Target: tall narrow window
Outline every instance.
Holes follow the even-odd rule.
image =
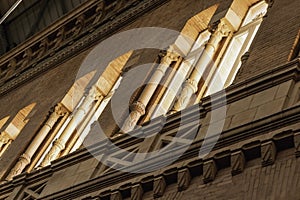
[[[260,26],[262,21],[262,17],[266,14],[268,5],[263,1],[251,7],[248,12],[245,18],[241,27],[234,35],[221,61],[211,82],[210,83],[205,95],[209,95],[229,86],[233,81],[241,65],[241,58],[244,53],[248,51],[253,40]]]

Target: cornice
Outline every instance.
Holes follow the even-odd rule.
[[[271,141],[276,141],[277,144],[288,146],[289,148],[293,148],[292,138],[296,136],[299,131],[299,126],[290,126],[293,124],[297,124],[300,118],[299,112],[300,108],[299,106],[283,112],[282,112],[272,118],[272,123],[268,119],[264,122],[260,122],[249,124],[241,129],[243,131],[236,134],[225,133],[216,145],[216,146],[209,156],[204,159],[198,158],[199,150],[203,140],[196,141],[182,157],[175,163],[161,171],[145,174],[140,174],[126,173],[119,171],[115,171],[93,179],[72,187],[41,198],[42,199],[72,199],[98,191],[101,191],[98,193],[110,193],[120,188],[113,188],[121,183],[125,185],[133,185],[144,182],[141,180],[150,179],[161,176],[166,176],[166,173],[178,173],[178,170],[185,168],[190,168],[196,165],[203,167],[205,162],[211,160],[217,161],[221,159],[230,159],[230,157],[233,153],[241,151],[247,154],[254,149],[259,152],[262,151],[263,145]],[[170,152],[153,159],[144,161],[140,164],[135,165],[132,170],[137,169],[140,167],[150,167],[159,163],[167,162],[167,159],[172,156],[176,156],[176,152],[172,151],[170,156]],[[282,130],[269,134],[272,131],[281,126],[284,124],[286,130],[282,131]],[[233,144],[239,141],[246,141],[240,145]],[[218,166],[218,169],[231,167],[226,165],[227,166]],[[262,161],[262,166],[266,166],[263,157],[261,157]],[[235,148],[225,148],[231,145]],[[249,138],[255,138],[254,142]],[[216,151],[219,149],[223,149],[220,151]],[[108,188],[108,191],[103,191]],[[132,182],[134,178],[135,182]],[[249,139],[247,142],[246,138]]]

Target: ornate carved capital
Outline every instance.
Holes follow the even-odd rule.
[[[68,113],[70,112],[68,110],[63,104],[59,103],[55,106],[54,111],[58,116],[64,116]]]
[[[142,115],[146,114],[145,113],[145,105],[142,103],[138,101],[134,102],[130,107],[130,110],[133,112],[137,112],[141,114]]]
[[[216,49],[218,45],[222,39],[224,37],[228,37],[229,35],[232,31],[233,30],[231,26],[227,20],[223,19],[220,20],[212,24],[209,28],[210,32],[212,32],[211,38],[209,40],[207,44],[207,46],[212,46],[216,51]]]
[[[181,57],[179,53],[175,52],[176,51],[171,48],[169,49],[171,50],[162,50],[159,55],[161,59],[161,64],[165,65],[169,65],[174,61],[178,61],[180,58]]]
[[[208,27],[209,31],[213,34],[216,34],[221,36],[222,37],[227,37],[233,29],[227,20],[223,18],[224,19],[218,20],[220,21],[215,22]]]
[[[185,86],[189,87],[194,91],[192,92],[196,93],[198,89],[198,85],[196,81],[196,80],[191,79],[187,79],[185,82]]]
[[[59,148],[61,150],[63,150],[65,147],[65,141],[60,140],[62,139],[58,139],[53,142],[53,146],[55,146]]]
[[[4,131],[2,133],[1,131],[0,138],[0,150],[1,148],[1,147],[9,142],[10,139],[11,141],[11,139],[8,134]]]
[[[99,90],[97,86],[93,86],[87,91],[89,92],[87,92],[83,95],[87,97],[85,98],[90,98],[88,99],[92,101],[94,100],[98,100],[103,98],[103,96],[101,92]]]

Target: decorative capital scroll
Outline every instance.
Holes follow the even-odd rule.
[[[196,80],[191,79],[187,79],[185,82],[185,85],[189,87],[193,90],[194,93],[196,93],[198,89],[198,85],[196,81]]]
[[[130,107],[130,110],[134,112],[134,111],[138,112],[142,115],[146,114],[145,113],[145,105],[142,103],[138,101],[134,102]]]
[[[68,113],[69,113],[68,109],[61,103],[59,103],[55,106],[54,111],[58,116],[64,116]]]
[[[245,64],[248,59],[250,55],[250,52],[249,51],[245,52],[241,57],[241,60],[242,64]]]
[[[85,95],[87,99],[88,98],[92,100],[98,100],[103,98],[103,94],[99,91],[98,87],[94,85],[95,86],[93,86],[88,90],[87,91],[86,93],[85,91],[84,97]]]
[[[181,57],[179,53],[178,53],[174,50],[173,49],[171,46],[169,50],[164,50],[160,51],[159,55],[161,59],[161,64],[168,65],[169,65],[174,61],[178,61],[180,58]]]
[[[220,20],[211,25],[209,29],[212,34],[212,35],[207,44],[207,46],[209,46],[213,47],[216,52],[216,50],[220,42],[224,37],[228,37],[230,33],[231,33],[233,29],[227,20],[223,18],[223,19]]]
[[[11,139],[9,135],[4,130],[2,133],[1,131],[0,138],[0,150],[2,146],[8,143]]]
[[[212,24],[209,25],[208,30],[213,34],[217,34],[221,36],[222,37],[227,37],[233,29],[227,20],[223,18],[223,19],[217,21]]]

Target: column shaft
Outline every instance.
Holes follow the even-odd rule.
[[[24,169],[31,161],[32,156],[33,156],[40,145],[47,136],[54,126],[60,117],[66,114],[68,112],[67,111],[62,104],[60,104],[55,107],[54,113],[53,111],[44,125],[35,137],[28,147],[23,155],[21,156],[16,164],[11,170],[9,174],[6,179],[10,180],[15,176],[21,173]]]
[[[41,164],[42,168],[43,167],[47,165],[52,161],[59,157],[60,152],[64,149],[66,144],[68,140],[69,139],[79,123],[83,120],[86,114],[89,110],[93,103],[100,95],[97,88],[93,87],[89,92],[83,102],[77,110],[73,117],[59,138],[55,141],[54,142],[52,147]]]
[[[145,115],[145,109],[151,98],[165,74],[168,68],[173,61],[177,61],[179,58],[179,54],[175,53],[172,51],[167,51],[163,56],[161,60],[161,62],[159,66],[155,71],[144,90],[142,92],[140,96],[137,101],[133,103],[130,107],[131,112],[125,121],[121,129],[125,133],[130,131],[134,129],[134,128],[141,116]]]

